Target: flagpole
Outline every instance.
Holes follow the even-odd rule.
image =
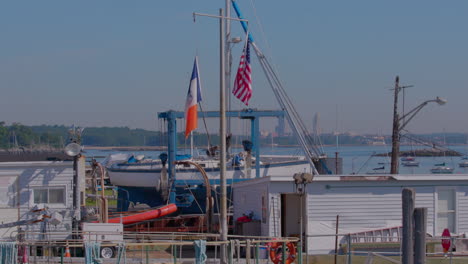
[[[224,55],[225,57],[225,63],[226,67],[225,72],[225,81],[226,99],[225,97],[226,103],[226,109],[231,112],[231,96],[230,92],[231,92],[230,86],[231,80],[231,41],[230,43],[231,35],[231,24],[230,20],[227,20],[225,26],[226,30],[225,35],[225,44],[226,50]],[[231,0],[225,0],[225,15],[228,19],[230,16],[230,5]],[[227,134],[231,133],[231,117],[227,117]]]
[[[227,209],[226,164],[226,111],[225,90],[226,92],[225,83],[225,39],[225,20],[248,21],[244,19],[225,17],[223,9],[219,9],[219,16],[211,15],[207,14],[193,13],[194,20],[196,16],[202,16],[218,18],[220,22],[220,99],[220,171],[220,183],[221,193],[220,201],[221,205],[220,212],[220,241],[227,241],[228,236],[227,215]],[[227,264],[227,244],[223,243],[221,247],[221,253],[220,260],[221,264]]]
[[[220,199],[221,205],[221,217],[220,221],[221,233],[221,241],[227,241],[227,235],[228,231],[227,222],[227,199],[226,176],[226,136],[225,91],[225,34],[224,32],[225,28],[224,24],[225,22],[223,9],[219,9],[220,21],[220,142],[221,151],[220,154],[220,179],[221,195]],[[227,248],[225,243],[221,248],[221,263],[227,263]]]
[[[193,157],[193,131],[191,131],[190,134],[190,156]]]

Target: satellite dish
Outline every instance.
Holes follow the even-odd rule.
[[[80,154],[82,148],[79,144],[75,143],[70,143],[65,147],[64,152],[69,156],[78,156],[76,155]]]

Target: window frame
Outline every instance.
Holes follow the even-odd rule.
[[[48,186],[30,186],[31,191],[30,202],[31,205],[42,204],[47,204],[48,207],[55,208],[62,207],[66,207],[67,203],[67,189],[65,185],[52,185]],[[50,190],[62,190],[63,198],[63,202],[55,203],[51,203],[50,200]],[[47,190],[47,201],[46,203],[40,202],[36,202],[35,199],[35,191],[37,190]]]
[[[459,205],[458,198],[458,188],[456,187],[436,187],[434,195],[435,195],[434,204],[434,235],[437,236],[441,235],[442,232],[439,233],[439,213],[444,213],[448,214],[453,213],[454,225],[454,229],[456,230],[450,230],[451,235],[452,234],[457,234],[458,230],[458,210],[459,212],[458,203]],[[454,210],[450,210],[444,211],[443,212],[439,211],[439,192],[441,191],[451,191],[453,195],[454,206]]]

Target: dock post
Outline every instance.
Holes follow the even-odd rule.
[[[426,264],[426,243],[427,221],[427,208],[416,208],[414,212],[415,228],[414,233],[415,239],[414,244],[415,242],[415,247],[414,264]]]
[[[298,255],[298,264],[302,264],[303,262],[302,252],[302,248],[301,243],[298,243],[297,249]]]
[[[351,247],[351,234],[348,234],[347,237],[347,245],[348,243],[347,247],[348,251],[347,252],[347,264],[352,264],[352,260]]]
[[[259,264],[259,243],[256,243],[255,246],[255,263],[258,264]]]
[[[401,240],[402,246],[402,264],[413,264],[414,244],[413,234],[414,226],[414,219],[415,197],[415,193],[414,189],[410,188],[404,188],[402,192],[402,211],[403,215],[402,220],[403,227],[402,242]]]
[[[251,254],[251,241],[252,240],[248,239],[246,241],[246,264],[250,264]]]
[[[286,242],[282,242],[282,263],[286,263]]]

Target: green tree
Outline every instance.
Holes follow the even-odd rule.
[[[8,129],[5,125],[5,123],[4,121],[0,121],[0,148],[5,148],[7,147]]]

